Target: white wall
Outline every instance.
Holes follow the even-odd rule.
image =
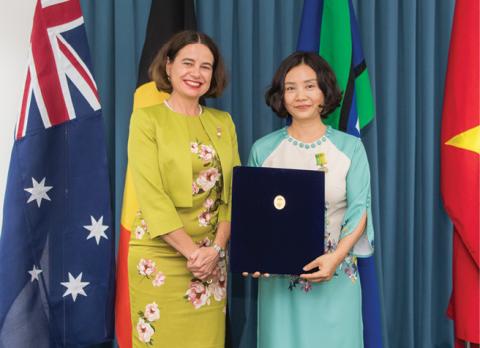
[[[0,14],[0,105],[1,109],[0,138],[0,227],[2,223],[3,213],[3,202],[11,150],[13,143],[13,137],[16,120],[19,112],[25,77],[30,35],[35,4],[35,0],[12,0],[3,2]]]

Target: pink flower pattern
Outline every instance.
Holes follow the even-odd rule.
[[[203,227],[207,227],[210,223],[210,222],[212,215],[208,210],[204,210],[198,217],[199,225]]]
[[[147,232],[148,234],[148,229],[147,224],[143,218],[142,213],[140,210],[136,212],[136,214],[132,229],[135,239],[140,240],[144,237]]]
[[[220,163],[213,146],[205,145],[197,141],[190,143],[190,151],[204,162],[204,168],[192,182],[192,196],[206,192],[206,198],[203,204],[203,210],[198,217],[199,225],[206,227],[217,222],[214,218],[217,214],[222,188]],[[196,310],[209,305],[214,301],[219,302],[226,298],[226,289],[227,279],[226,264],[222,259],[209,282],[204,282],[198,279],[191,280],[184,297]],[[136,330],[140,341],[148,345],[153,345],[156,322],[160,320],[161,314],[159,306],[154,302],[146,304],[144,311],[138,311],[138,321],[136,325]],[[136,267],[139,275],[150,280],[153,287],[159,287],[164,285],[166,281],[166,275],[159,270],[155,261],[147,258],[141,258]],[[139,240],[144,238],[148,231],[147,224],[138,210],[133,228],[133,237]],[[208,236],[196,243],[201,247],[211,246],[212,242]],[[226,313],[226,307],[223,307],[223,313]]]
[[[145,233],[144,227],[143,229],[141,226],[137,226],[135,230],[135,235],[136,239],[142,239]]]
[[[152,344],[151,339],[154,333],[154,330],[151,325],[142,318],[140,318],[136,326],[138,335],[141,342]]]
[[[155,331],[154,325],[152,323],[160,319],[160,310],[157,304],[154,302],[146,305],[145,311],[139,311],[138,313],[139,319],[136,327],[138,336],[140,341],[148,344],[153,346],[153,341],[152,336],[154,335]]]
[[[189,302],[193,305],[196,310],[207,304],[210,305],[210,295],[208,286],[198,280],[194,280],[190,282],[190,286],[185,295]]]
[[[193,154],[198,154],[199,149],[199,145],[198,142],[191,142],[190,145],[190,149]]]
[[[201,172],[196,180],[196,184],[205,192],[211,190],[220,179],[221,174],[220,174],[218,169],[214,167],[212,167]]]
[[[221,201],[220,196],[222,189],[220,162],[213,147],[209,145],[203,144],[197,140],[197,141],[190,143],[191,152],[199,158],[204,164],[205,169],[201,171],[192,183],[192,193],[194,196],[205,192],[208,193],[203,205],[204,208],[198,216],[198,222],[200,227],[215,226],[217,220],[212,218],[216,215],[216,211]]]
[[[148,279],[152,279],[152,285],[155,287],[160,287],[165,283],[166,277],[163,272],[159,271],[157,272],[156,264],[153,260],[141,258],[137,266],[138,274]]]
[[[204,161],[207,162],[211,162],[215,155],[215,150],[211,147],[207,145],[203,144],[201,144],[200,147],[199,157]]]
[[[192,186],[192,194],[195,195],[199,193],[200,192],[200,188],[195,181],[194,183],[193,181]]]
[[[220,166],[219,160],[213,147],[209,145],[203,144],[200,141],[190,142],[190,148],[192,153],[196,155],[203,162],[205,167],[210,166],[209,168],[200,172],[199,176],[192,185],[192,192],[194,195],[200,193],[201,191],[206,192],[208,191],[219,181],[221,174],[219,170]]]
[[[164,284],[165,282],[166,277],[163,273],[159,271],[155,276],[155,277],[152,281],[152,283],[154,287],[158,287]]]
[[[214,296],[215,300],[219,302],[226,297],[226,277],[222,274],[221,274],[216,282],[212,282],[211,287],[211,292]]]
[[[210,282],[204,282],[198,279],[193,279],[190,283],[190,285],[185,294],[185,298],[193,305],[196,310],[206,305],[210,305],[212,296],[215,301],[219,302],[226,298],[227,290],[226,288],[227,280],[226,264],[224,260],[219,262]]]
[[[344,271],[344,272],[349,278],[352,282],[353,283],[355,283],[358,277],[358,272],[357,257],[355,256],[347,256],[344,260],[340,265],[339,269]]]
[[[295,275],[288,276],[290,277],[288,290],[289,289],[291,291],[299,286],[301,290],[307,293],[312,289],[312,283]]]
[[[213,199],[209,198],[208,197],[205,201],[203,206],[208,210],[212,208],[215,202]]]
[[[148,277],[153,274],[156,270],[155,266],[156,266],[155,262],[149,259],[144,259],[142,258],[139,262],[137,266],[137,269],[140,275]]]
[[[160,311],[158,305],[154,302],[146,305],[145,311],[144,314],[145,318],[150,322],[152,322],[160,319]]]

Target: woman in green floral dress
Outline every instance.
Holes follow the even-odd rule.
[[[230,235],[230,191],[232,167],[239,164],[239,159],[234,125],[228,113],[200,106],[199,98],[219,96],[225,85],[225,75],[222,61],[217,48],[210,38],[198,32],[186,31],[176,35],[162,47],[149,70],[158,89],[171,94],[164,103],[150,107],[137,109],[132,115],[128,148],[129,164],[140,209],[137,214],[129,246],[128,269],[132,323],[132,341],[134,347],[224,348],[227,274],[224,251]]]

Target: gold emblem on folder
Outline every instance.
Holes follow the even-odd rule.
[[[278,195],[274,198],[273,203],[274,207],[278,210],[282,210],[285,206],[286,205],[286,201],[284,197],[282,195]]]

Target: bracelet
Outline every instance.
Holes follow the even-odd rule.
[[[215,249],[219,255],[221,259],[225,258],[225,249],[224,249],[217,244],[215,242],[212,247],[213,247],[214,251]]]

